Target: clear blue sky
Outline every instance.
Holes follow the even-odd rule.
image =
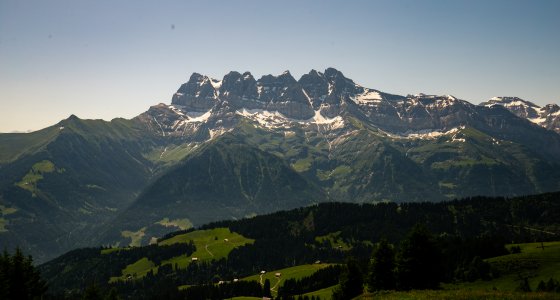
[[[257,77],[267,74],[278,74],[287,69],[297,78],[313,68],[320,70],[333,66],[358,83],[371,88],[404,95],[411,93],[450,94],[477,104],[493,96],[517,96],[541,104],[560,103],[560,1],[455,1],[451,0],[431,1],[252,1],[248,0],[206,1],[109,1],[57,0],[41,1],[0,0],[0,132],[35,130],[55,123],[71,114],[86,118],[132,117],[161,102],[170,103],[171,96],[193,71],[221,79],[229,70],[250,71]]]

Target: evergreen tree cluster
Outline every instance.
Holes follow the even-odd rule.
[[[44,276],[50,280],[49,285],[52,291],[56,293],[66,290],[82,290],[89,285],[97,283],[103,287],[111,276],[120,276],[122,271],[126,266],[135,262],[144,257],[145,257],[157,264],[164,260],[181,255],[191,255],[196,249],[194,243],[190,242],[163,246],[155,245],[128,248],[105,252],[106,248],[90,248],[73,250],[54,260],[50,263],[41,267],[41,271]],[[160,268],[160,272],[165,271],[164,268]],[[62,270],[67,270],[67,272],[59,272]]]
[[[11,300],[16,300],[39,299],[47,292],[47,285],[42,279],[40,274],[34,266],[31,256],[24,256],[21,250],[17,248],[12,256],[5,249],[0,259],[0,299]]]
[[[555,278],[551,278],[545,283],[542,279],[539,283],[536,289],[536,291],[541,292],[553,292],[560,293],[560,282],[554,279]]]
[[[492,272],[489,264],[480,257],[506,254],[504,243],[497,239],[490,239],[485,236],[474,238],[463,239],[447,236],[435,238],[424,225],[416,224],[397,247],[391,244],[385,238],[378,242],[372,254],[368,268],[360,267],[367,264],[359,264],[354,260],[350,260],[340,279],[340,288],[335,291],[334,297],[338,299],[346,299],[362,293],[364,289],[356,283],[364,279],[369,291],[390,290],[438,289],[441,282],[447,282],[458,280],[490,279]],[[482,248],[481,245],[488,245]],[[497,243],[489,240],[498,241]]]
[[[339,283],[340,283],[339,287],[333,291],[333,299],[340,300],[351,299],[363,293],[363,289],[364,281],[363,272],[361,269],[360,264],[356,259],[350,258],[347,263],[345,271],[341,274]]]
[[[348,260],[346,267],[340,278],[340,285],[333,293],[333,299],[351,299],[363,293],[364,282],[370,291],[388,290],[437,289],[445,274],[442,262],[443,255],[438,246],[437,242],[425,226],[416,225],[401,243],[398,251],[384,239],[378,243],[373,252],[370,264],[361,264],[355,259]]]

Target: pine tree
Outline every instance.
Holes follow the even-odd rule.
[[[560,286],[560,284],[551,277],[547,282],[546,285],[546,291],[550,292],[554,292],[559,290],[558,289]]]
[[[0,258],[0,299],[15,299],[22,300],[40,298],[45,294],[47,288],[46,284],[41,278],[39,272],[34,268],[31,256],[25,257],[20,249],[17,248],[12,256],[5,249],[3,254]]]
[[[268,279],[266,279],[263,286],[263,297],[267,297],[270,298],[272,297],[271,292],[270,280]]]
[[[28,291],[25,285],[26,280],[24,272],[25,257],[19,248],[17,248],[14,254],[11,258],[11,267],[10,282],[11,280],[10,289],[10,296],[14,299],[30,299],[27,295]]]
[[[401,248],[397,256],[397,269],[398,285],[400,289],[408,290],[411,289],[434,289],[438,288],[444,274],[444,270],[442,266],[442,254],[430,232],[423,225],[416,225],[401,244]]]
[[[531,289],[529,284],[528,279],[526,276],[520,283],[516,290],[522,292],[531,292]]]
[[[9,279],[10,267],[10,258],[6,249],[5,248],[2,256],[0,256],[0,299],[8,299],[9,295],[9,289],[10,283]]]
[[[541,280],[538,285],[536,291],[539,292],[545,292],[547,291],[547,287],[545,282],[542,280]]]
[[[341,274],[340,281],[340,285],[333,293],[333,299],[351,299],[363,293],[363,276],[358,263],[355,259],[348,259],[346,270]]]
[[[383,238],[378,244],[372,256],[372,260],[369,277],[368,284],[370,291],[381,290],[392,290],[396,288],[395,279],[395,255],[393,247]]]

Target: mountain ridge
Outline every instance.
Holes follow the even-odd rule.
[[[169,231],[198,225],[218,218],[236,218],[324,201],[370,202],[439,201],[478,195],[510,196],[560,191],[560,134],[513,112],[512,107],[501,105],[475,105],[450,95],[438,96],[421,94],[401,96],[363,87],[332,67],[323,72],[313,70],[296,80],[288,71],[278,76],[266,75],[257,80],[250,73],[228,72],[221,81],[196,73],[174,93],[170,104],[157,104],[132,119],[83,120],[73,115],[48,128],[28,134],[0,134],[0,242],[11,247],[19,244],[42,261],[54,255],[78,246],[121,243],[144,244]],[[187,200],[196,198],[202,192],[213,195],[209,201],[186,206]],[[260,188],[269,191],[248,202],[246,195]],[[284,174],[291,189],[284,189],[274,174]],[[167,193],[165,199],[145,198],[150,192]],[[297,194],[298,182],[305,182],[308,193]],[[197,180],[217,183],[202,188],[193,184]],[[553,114],[557,112],[553,105],[542,110]],[[189,173],[190,167],[201,170],[199,175]],[[231,171],[242,169],[246,173],[244,177]],[[279,195],[295,201],[280,201]],[[175,188],[168,193],[170,182]]]
[[[207,111],[222,102],[234,109],[259,109],[278,112],[289,118],[303,120],[311,118],[318,111],[327,118],[332,118],[350,110],[356,113],[356,108],[351,104],[356,104],[362,114],[370,118],[373,123],[380,126],[388,122],[396,126],[385,126],[395,132],[414,125],[418,131],[443,127],[450,129],[446,122],[433,113],[443,109],[458,109],[457,113],[468,114],[479,106],[491,107],[486,102],[476,105],[449,95],[440,96],[420,94],[403,96],[388,94],[374,89],[366,88],[345,77],[341,72],[333,68],[329,68],[323,73],[312,70],[296,81],[288,71],[278,76],[265,75],[256,81],[250,72],[241,73],[233,71],[225,75],[221,81],[194,72],[188,82],[182,85],[172,98],[171,105],[180,106],[190,109]],[[558,109],[552,104],[545,107],[548,114],[554,117]],[[557,130],[556,124],[552,121],[542,126],[548,129]],[[415,124],[409,120],[414,118],[427,119],[422,123]],[[404,119],[410,121],[404,127],[401,123]]]

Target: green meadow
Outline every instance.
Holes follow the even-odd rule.
[[[208,230],[200,230],[178,235],[158,243],[158,245],[170,245],[178,243],[188,243],[191,241],[195,244],[196,250],[191,256],[184,255],[178,256],[164,261],[158,266],[145,257],[139,260],[123,269],[121,277],[112,277],[110,281],[125,280],[128,274],[132,275],[133,279],[143,277],[151,271],[156,275],[160,265],[171,265],[175,268],[185,268],[191,263],[195,261],[210,261],[216,259],[226,258],[233,249],[244,245],[253,243],[255,241],[236,233],[232,232],[227,228],[216,228]],[[127,248],[105,249],[101,253],[109,253],[115,251],[124,250]]]
[[[305,265],[301,265],[293,267],[276,270],[262,270],[267,272],[261,276],[261,274],[258,274],[243,278],[240,280],[249,281],[257,281],[263,284],[267,278],[270,282],[271,288],[273,295],[276,295],[278,291],[278,288],[282,286],[283,281],[290,279],[300,279],[311,275],[317,271],[330,265],[331,264],[309,264]],[[280,277],[275,275],[280,272]]]
[[[492,258],[485,260],[501,273],[499,277],[488,281],[480,280],[465,283],[445,285],[445,289],[456,289],[479,290],[491,291],[496,289],[500,291],[513,291],[519,286],[520,282],[523,278],[527,278],[531,289],[535,290],[538,284],[541,280],[546,281],[552,278],[560,281],[560,241],[556,242],[532,243],[508,245],[508,248],[519,246],[521,250],[521,253],[511,254]]]

